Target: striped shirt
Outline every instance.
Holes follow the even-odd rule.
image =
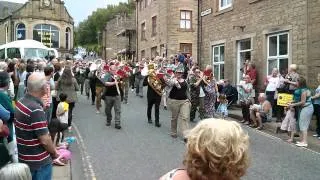
[[[28,94],[27,94],[16,103],[15,120],[14,122],[15,124],[18,149],[19,162],[23,163],[28,164],[31,170],[36,170],[52,162],[50,155],[41,144],[38,137],[39,137],[48,133],[47,123],[45,113],[43,110],[43,104],[41,100]]]

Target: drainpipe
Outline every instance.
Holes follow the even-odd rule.
[[[139,52],[139,37],[138,39],[139,35],[139,31],[138,33],[139,27],[139,21],[138,14],[140,9],[139,8],[139,0],[136,0],[136,61],[138,61],[139,55],[138,56]]]
[[[201,67],[201,52],[202,48],[200,47],[202,47],[201,42],[202,44],[202,24],[201,9],[202,9],[201,6],[202,3],[201,0],[198,0],[198,21],[197,36],[197,40],[198,40],[197,44],[198,48],[196,49],[198,49],[197,56],[198,57],[197,61],[199,66]]]

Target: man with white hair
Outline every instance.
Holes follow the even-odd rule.
[[[258,130],[262,130],[263,128],[263,123],[271,121],[272,117],[272,108],[271,103],[267,100],[265,99],[267,98],[265,94],[264,93],[260,93],[258,99],[259,104],[255,104],[250,107],[250,116],[253,122],[254,123],[250,126],[252,127],[256,127]]]
[[[14,84],[11,78],[10,77],[9,83],[9,87],[7,91],[10,97],[13,98],[15,96],[14,91]],[[0,72],[7,72],[8,64],[6,62],[2,61],[0,63]]]
[[[52,180],[52,161],[51,156],[54,158],[58,157],[58,155],[49,134],[47,122],[44,110],[43,109],[43,103],[41,99],[46,93],[47,90],[46,85],[47,83],[44,74],[39,72],[35,72],[30,75],[28,79],[27,86],[28,93],[21,99],[16,103],[15,120],[15,124],[19,158],[19,162],[27,164],[30,168],[32,176],[32,179],[41,179]]]

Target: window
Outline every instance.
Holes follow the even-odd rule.
[[[232,0],[219,0],[219,10],[222,10],[228,8],[232,6]]]
[[[160,55],[161,57],[165,57],[166,56],[166,52],[164,44],[161,44],[160,47]]]
[[[8,25],[5,25],[5,43],[8,43],[9,41],[9,29]]]
[[[140,1],[139,4],[140,12],[142,10],[143,6],[143,1]]]
[[[247,60],[251,60],[251,53],[252,49],[251,44],[251,38],[247,39],[245,39],[238,41],[238,49],[237,72],[237,82],[240,82],[242,80],[242,76],[244,71],[244,64],[246,61]]]
[[[214,76],[215,76],[217,80],[224,79],[224,66],[225,50],[225,46],[223,45],[217,45],[212,47],[213,57],[212,56],[213,62]]]
[[[273,68],[278,68],[281,74],[285,74],[286,73],[288,69],[289,57],[289,51],[288,53],[289,47],[289,34],[287,33],[278,33],[280,34],[270,35],[268,37],[268,74],[270,74],[271,73]]]
[[[187,29],[187,30],[191,29],[191,24],[192,12],[190,11],[180,11],[180,28],[183,29]]]
[[[26,38],[26,30],[25,25],[21,23],[22,24],[18,24],[16,27],[16,40],[25,40]]]
[[[5,58],[5,49],[1,49],[0,52],[0,60],[4,60]]]
[[[59,48],[59,30],[56,26],[48,24],[38,24],[40,25],[36,25],[33,29],[33,39],[43,43],[45,45],[50,48]]]
[[[66,28],[66,35],[65,33],[66,41],[66,49],[69,50],[71,49],[70,45],[71,47],[71,29],[70,28]]]
[[[147,0],[147,5],[149,6],[151,4],[151,0]]]
[[[7,51],[7,58],[21,58],[21,56],[19,48],[8,48]]]
[[[185,55],[186,56],[188,54],[190,54],[191,56],[192,52],[192,44],[190,43],[181,43],[180,45],[180,49],[181,53]]]
[[[146,34],[145,36],[146,30],[145,22],[141,24],[141,40],[146,40]]]
[[[153,16],[155,17],[152,17],[152,36],[155,36],[157,33],[157,16]]]
[[[151,49],[151,57],[156,57],[157,55],[157,46],[153,47]]]
[[[145,58],[145,50],[142,50],[141,53],[141,58]]]

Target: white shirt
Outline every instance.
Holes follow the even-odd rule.
[[[204,91],[202,87],[200,87],[200,92],[199,97],[205,97],[205,95]]]
[[[57,118],[61,123],[68,124],[68,111],[65,112],[65,113],[60,116],[57,115]],[[60,102],[58,105],[57,110],[57,114],[59,114],[64,111],[64,108],[63,103]]]
[[[275,77],[271,76],[268,76],[267,79],[268,80],[268,84],[266,88],[266,91],[276,91],[277,87],[278,89],[280,85],[280,76]]]

